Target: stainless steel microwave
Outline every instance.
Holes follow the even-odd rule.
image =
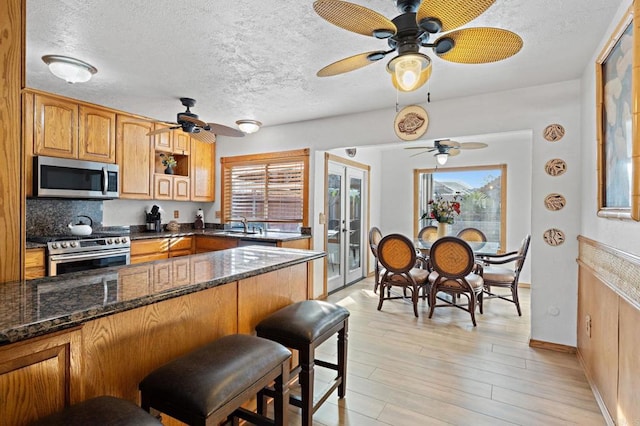
[[[87,199],[113,199],[119,197],[118,179],[119,165],[105,163],[41,156],[35,156],[33,174],[34,196],[45,197]]]

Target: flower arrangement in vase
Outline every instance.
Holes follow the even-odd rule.
[[[461,213],[459,198],[460,198],[458,194],[454,195],[450,200],[446,200],[443,196],[436,194],[434,199],[429,200],[428,205],[428,211],[422,215],[421,219],[432,219],[438,221],[438,238],[447,234],[448,226],[454,223],[454,218]]]
[[[163,153],[158,154],[162,159],[162,164],[166,167],[165,172],[165,174],[173,174],[173,168],[177,166],[177,162],[175,159],[171,154],[167,155]]]

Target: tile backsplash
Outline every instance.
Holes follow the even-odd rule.
[[[93,229],[98,230],[102,228],[103,214],[103,201],[99,200],[76,200],[54,199],[28,198],[26,201],[26,236],[33,236],[63,235],[71,233],[67,225],[72,222],[77,223],[80,218],[86,223],[87,219],[76,217],[79,215],[89,216],[93,222]]]

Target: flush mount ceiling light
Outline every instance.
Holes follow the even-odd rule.
[[[258,131],[262,125],[263,124],[259,121],[248,119],[243,119],[245,120],[240,120],[236,121],[236,123],[241,131],[247,134],[249,134],[254,133]]]
[[[70,57],[59,55],[46,55],[41,58],[48,66],[52,74],[70,83],[80,83],[89,81],[93,74],[97,73],[97,69],[93,66],[83,61]]]

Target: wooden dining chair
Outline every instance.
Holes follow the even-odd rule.
[[[401,234],[390,234],[382,238],[377,247],[378,258],[383,268],[380,279],[379,303],[377,309],[381,310],[384,300],[403,299],[409,290],[415,316],[418,317],[417,306],[422,289],[425,300],[427,295],[429,270],[421,268],[416,268],[416,262],[421,262],[421,258],[417,254],[412,241]],[[404,295],[394,296],[390,290],[394,287],[401,287]],[[424,266],[426,267],[426,260]]]
[[[377,292],[380,282],[381,268],[380,263],[378,257],[378,253],[377,248],[379,243],[383,237],[381,230],[377,227],[373,226],[369,231],[368,237],[370,249],[374,257],[374,275],[375,279],[374,288],[374,293],[378,293]]]
[[[431,318],[436,307],[455,307],[466,311],[470,313],[473,325],[476,326],[475,311],[478,306],[482,315],[483,311],[483,291],[484,281],[482,277],[482,265],[476,263],[473,251],[467,242],[457,237],[448,236],[436,240],[431,247],[429,260],[430,266],[433,270],[429,275],[428,279],[430,286],[430,307],[429,318]],[[468,300],[467,307],[456,302],[458,295],[465,295]],[[450,295],[450,301],[437,295],[440,291]],[[444,303],[437,304],[438,300]]]
[[[518,315],[522,315],[519,302],[518,291],[519,276],[525,262],[529,247],[531,236],[527,235],[522,241],[521,245],[519,250],[497,255],[485,255],[480,258],[485,265],[483,269],[485,299],[496,298],[508,301],[515,304],[517,309]],[[509,288],[511,292],[511,296],[493,293],[491,289],[493,287]],[[512,266],[502,266],[508,264]]]
[[[418,232],[418,238],[419,240],[428,241],[435,241],[435,240],[437,236],[437,230],[438,230],[437,226],[429,225],[424,227]]]
[[[486,242],[487,240],[486,235],[480,230],[476,228],[469,227],[461,230],[456,236],[461,239],[468,242]]]

